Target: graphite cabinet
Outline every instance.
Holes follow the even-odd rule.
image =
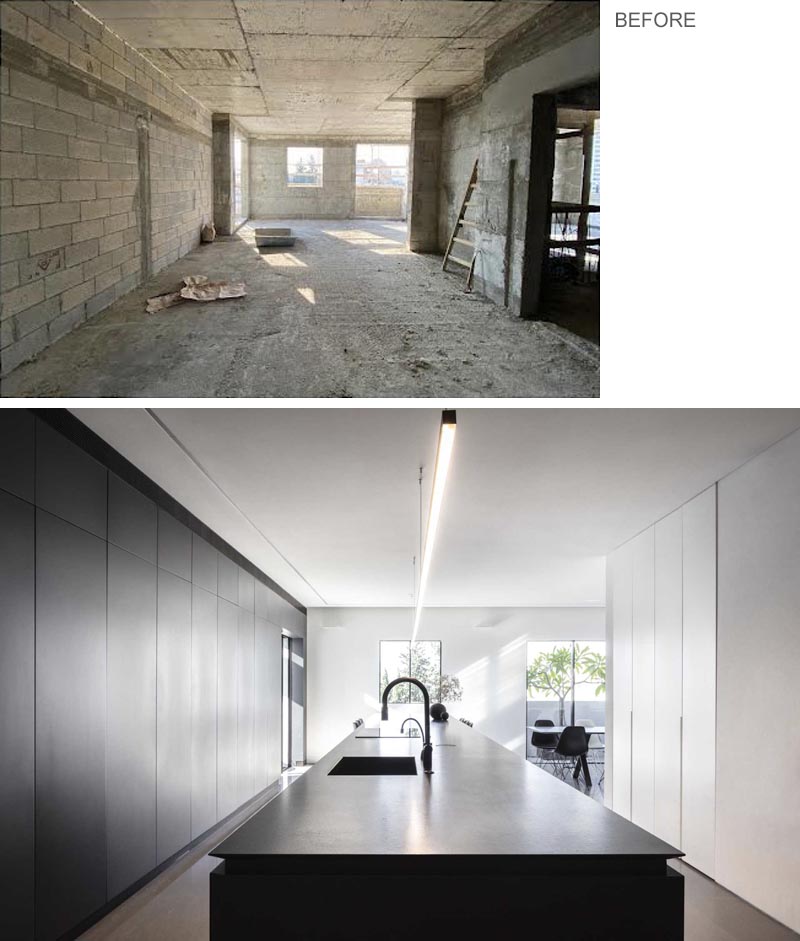
[[[156,866],[156,649],[157,571],[154,565],[122,549],[108,545],[108,590],[107,785],[108,894],[111,899]]]
[[[255,794],[254,779],[254,688],[255,684],[254,667],[254,614],[240,607],[238,613],[237,682],[237,804],[242,805]]]
[[[113,544],[155,565],[157,561],[157,509],[154,503],[111,472],[109,476],[108,491],[108,542]]]
[[[106,542],[40,509],[36,512],[36,937],[42,941],[54,940],[106,902],[105,760],[106,712]]]
[[[190,775],[191,757],[191,583],[159,568],[158,575],[157,700],[157,860],[159,864],[189,843],[191,839],[190,813],[191,801]]]
[[[192,840],[216,824],[217,784],[217,596],[195,585],[192,590],[192,631],[191,652],[192,674],[191,707],[192,718],[191,727],[191,820]],[[216,574],[216,559],[214,559],[214,574]]]
[[[222,598],[218,598],[217,690],[218,694],[217,713],[217,819],[223,819],[237,808],[237,658],[238,636],[238,607]]]
[[[0,414],[0,441],[2,445],[0,464],[0,489],[32,503],[34,499],[35,419],[31,413],[24,409],[6,408]]]
[[[0,878],[3,888],[3,903],[0,907],[0,938],[29,938],[33,936],[34,910],[34,643],[34,544],[34,507],[0,489],[0,596],[3,600],[0,606],[0,752],[3,768],[0,778],[0,839],[3,850],[0,860]]]

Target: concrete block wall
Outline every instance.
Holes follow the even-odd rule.
[[[475,287],[499,304],[504,302],[507,265],[509,307],[515,312],[519,312],[529,172],[532,96],[536,93],[564,88],[592,80],[600,74],[599,28],[568,41],[504,72],[493,59],[486,84],[470,99],[457,96],[446,102],[443,119],[438,225],[439,247],[444,250],[462,202],[474,160],[479,158],[478,185],[473,194],[467,217],[478,222],[478,228],[470,233],[479,250],[475,270]],[[509,173],[511,160],[515,161],[513,181]],[[507,52],[512,61],[517,61],[513,47]],[[509,223],[509,203],[512,210]]]
[[[402,187],[376,186],[357,186],[355,198],[355,214],[360,217],[374,217],[394,219],[401,219],[405,217],[405,193]]]
[[[250,138],[250,215],[252,219],[309,218],[352,218],[355,213],[355,144],[334,141],[294,140],[269,140]],[[287,185],[287,150],[288,146],[311,146],[323,148],[323,187],[300,187]]]
[[[91,15],[72,2],[3,2],[0,6],[3,52],[0,73],[0,260],[0,375],[4,375],[139,284],[148,273],[189,250],[199,239],[199,229],[210,207],[210,113]],[[146,151],[142,153],[137,120],[147,126]]]

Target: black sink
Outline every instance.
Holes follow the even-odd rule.
[[[328,775],[417,775],[416,762],[413,757],[371,757],[365,756],[363,757],[344,757],[334,766]]]

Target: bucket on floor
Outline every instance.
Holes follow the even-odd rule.
[[[295,243],[295,238],[292,234],[291,228],[258,227],[255,231],[256,246],[261,247],[270,247],[293,246]]]

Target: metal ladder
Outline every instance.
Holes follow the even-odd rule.
[[[455,224],[443,259],[442,270],[446,270],[448,261],[468,269],[466,291],[471,291],[473,274],[477,253],[474,243],[461,237],[459,233],[463,227],[476,228],[478,224],[464,218],[474,190],[478,181],[478,160],[476,159],[457,220]],[[469,247],[472,251],[472,258],[468,261],[453,254],[453,248],[455,244]]]

